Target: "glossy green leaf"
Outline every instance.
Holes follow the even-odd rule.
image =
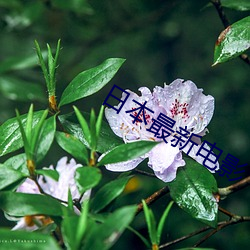
[[[48,196],[36,194],[19,193],[11,192],[1,192],[0,195],[0,208],[7,213],[12,216],[16,216],[35,215],[41,214],[55,216],[62,216],[63,214],[63,210],[67,208],[66,207],[56,200]]]
[[[14,151],[22,147],[23,143],[21,135],[19,128],[19,125],[16,117],[8,120],[0,126],[0,156],[2,156],[6,154]],[[33,127],[37,124],[42,115],[44,111],[37,111],[39,112],[34,112],[33,123]],[[27,114],[20,116],[23,124],[25,124],[27,116]]]
[[[189,159],[186,162],[186,166],[178,169],[177,175],[176,179],[168,184],[170,190],[170,194],[173,199],[178,205],[181,208],[195,218],[209,225],[209,226],[216,227],[217,223],[218,205],[213,195],[215,193],[218,191],[217,184],[215,179],[213,175],[203,166],[193,160]]]
[[[100,181],[102,177],[101,170],[95,167],[80,167],[82,168],[77,168],[75,175],[75,178],[78,189],[81,194],[82,194],[89,189],[95,187]]]
[[[219,36],[215,46],[214,57],[214,62],[213,66],[219,63],[225,62],[231,59],[236,57],[241,54],[245,51],[250,47],[250,16],[244,18],[228,27],[223,31],[222,32]]]
[[[58,181],[59,177],[59,173],[55,170],[49,169],[40,169],[36,170],[36,172],[37,174],[49,177],[54,180],[57,181]]]
[[[134,142],[120,145],[116,147],[109,152],[102,158],[98,164],[99,166],[114,163],[126,161],[134,159],[143,155],[150,151],[153,147],[157,145],[157,142],[151,141],[136,141]]]
[[[76,76],[63,92],[59,106],[74,102],[75,101],[93,94],[95,93],[105,86],[114,76],[125,60],[120,58],[112,58],[106,60],[98,66],[82,72]]]
[[[223,7],[225,7],[233,9],[240,11],[246,11],[250,10],[250,1],[248,0],[221,0],[221,3]]]
[[[17,155],[11,157],[4,162],[4,165],[8,166],[10,168],[17,170],[25,175],[29,176],[29,172],[26,165],[26,157],[25,153]]]
[[[46,155],[50,148],[53,142],[55,136],[56,126],[56,117],[54,116],[46,120],[45,121],[42,128],[41,134],[39,138],[39,140],[37,152],[37,160],[38,162],[42,160]]]
[[[4,165],[0,164],[0,190],[1,190],[10,185],[16,182],[16,181],[24,179],[27,176],[22,173],[21,172],[9,167],[9,166]]]
[[[104,222],[104,223],[93,228],[90,232],[86,240],[86,243],[83,248],[84,250],[95,249],[100,249],[104,250],[108,249],[115,243],[126,228],[131,222],[134,218],[137,207],[135,206],[127,206],[117,210],[108,216],[108,217]]]
[[[98,212],[104,208],[108,205],[116,198],[122,193],[128,181],[132,176],[128,176],[126,177],[122,177],[108,183],[98,190],[98,191],[94,197],[91,204],[91,207],[94,212]]]
[[[11,100],[28,102],[29,101],[41,101],[41,102],[46,100],[45,93],[42,87],[38,84],[28,82],[12,77],[1,76],[3,77],[0,77],[0,93],[7,98]]]
[[[52,236],[46,234],[34,232],[18,231],[12,231],[2,228],[0,228],[1,241],[0,244],[0,249],[4,250],[8,249],[13,250],[21,250],[19,249],[25,250],[29,250],[33,249],[40,250],[59,250],[61,249]]]
[[[103,153],[108,151],[117,146],[123,144],[123,142],[121,138],[117,137],[111,129],[109,125],[104,121],[102,121],[102,124],[100,132],[99,139],[97,145],[97,152]],[[78,123],[76,117],[71,114],[67,115],[58,116],[60,121],[68,132],[73,135],[77,138],[85,145],[89,148],[90,147],[83,133],[81,128]],[[89,119],[89,114],[85,113],[84,112],[84,116],[88,119]]]
[[[82,114],[78,109],[77,107],[73,106],[74,110],[76,114],[76,116],[81,127],[84,137],[85,137],[88,144],[89,145],[91,145],[91,135],[90,131],[89,126],[86,120]]]
[[[61,148],[63,149],[70,154],[76,159],[83,164],[89,165],[88,164],[88,153],[85,145],[79,140],[75,137],[67,133],[61,132],[56,132],[56,139]]]

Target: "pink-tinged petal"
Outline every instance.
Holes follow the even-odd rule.
[[[182,155],[178,147],[172,147],[170,143],[168,143],[162,142],[154,147],[149,153],[149,159],[148,166],[152,168],[154,170],[155,174],[157,177],[165,182],[169,182],[175,179],[176,177],[177,168],[183,166],[185,166],[185,162],[182,158]]]
[[[69,163],[67,157],[62,157],[58,162],[56,168],[59,174],[59,178],[58,181],[56,181],[48,177],[44,177],[39,179],[39,183],[45,192],[51,195],[56,198],[66,201],[67,201],[68,197],[68,190],[70,189],[72,196],[73,199],[79,198],[80,194],[77,188],[76,183],[74,177],[76,169],[82,165],[76,163],[74,159],[70,159]]]
[[[152,122],[152,118],[154,118],[154,106],[152,100],[152,96],[149,89],[145,88],[140,88],[140,91],[144,94],[141,96],[139,96],[135,93],[127,90],[130,94],[130,95],[120,112],[119,111],[119,115],[114,109],[110,108],[105,108],[105,116],[108,121],[111,128],[116,135],[122,138],[125,142],[130,141],[140,140],[147,139],[150,135],[146,130]],[[125,113],[131,110],[136,109],[140,106],[133,101],[134,100],[142,104],[146,102],[146,107],[152,110],[152,112],[145,110],[145,115],[147,126],[144,122],[138,122],[133,123],[134,119],[133,116],[136,116],[138,109],[133,112]],[[123,92],[122,99],[125,99],[125,94]],[[143,120],[141,113],[139,118]],[[120,105],[116,106],[116,108]]]
[[[198,89],[195,84],[191,81],[185,81],[181,79],[177,79],[169,85],[164,86],[164,88],[159,87],[155,87],[153,94],[154,98],[157,102],[159,106],[163,106],[166,110],[168,116],[176,121],[176,128],[183,127],[187,126],[188,129],[197,134],[204,130],[209,123],[212,117],[214,110],[214,98],[208,94],[207,96],[202,93],[203,89]]]
[[[17,188],[17,190],[15,191],[22,193],[38,194],[40,194],[40,192],[35,182],[32,180],[28,178]]]
[[[106,169],[112,171],[116,172],[120,172],[129,171],[137,167],[146,157],[141,157],[131,160],[123,162],[116,163],[112,164],[109,164],[105,165]]]

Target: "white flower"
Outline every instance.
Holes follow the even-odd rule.
[[[205,135],[207,126],[211,120],[214,110],[214,98],[209,95],[207,96],[202,93],[203,89],[198,89],[192,81],[185,81],[181,79],[177,79],[169,85],[162,87],[156,86],[152,93],[147,87],[140,87],[141,97],[132,91],[126,90],[131,94],[118,115],[113,108],[105,108],[105,115],[111,127],[115,134],[123,139],[125,143],[140,140],[146,140],[163,141],[156,146],[148,153],[140,157],[130,161],[123,162],[116,164],[107,164],[106,169],[113,171],[127,171],[133,169],[146,158],[149,158],[148,166],[154,170],[156,176],[165,182],[169,182],[175,179],[177,168],[185,165],[185,161],[182,158],[182,151],[179,144],[175,147],[171,145],[171,140],[175,139],[176,132],[172,132],[167,139],[168,143],[165,143],[162,138],[158,138],[153,132],[148,131],[153,123],[158,117],[160,113],[170,118],[176,122],[173,127],[173,131],[179,131],[179,127],[186,128],[191,133],[197,134],[201,136]],[[133,100],[141,104],[146,102],[146,107],[151,110],[145,110],[146,125],[141,112],[140,118],[143,122],[134,121],[132,116],[136,116],[138,111],[138,106]],[[204,159],[200,156],[195,156],[200,146],[193,146],[188,155],[197,161],[202,164]],[[193,141],[200,145],[202,141],[197,137],[192,137]],[[189,143],[183,150],[184,152],[188,152],[193,143]],[[218,162],[213,167],[218,170]],[[130,110],[135,110],[133,113],[126,113]],[[212,163],[208,163],[208,165],[212,167]],[[125,99],[125,92],[122,99]]]
[[[76,169],[82,165],[76,163],[74,159],[70,160],[68,164],[67,157],[64,157],[59,160],[55,169],[52,165],[48,168],[43,168],[46,169],[56,170],[59,174],[59,178],[57,182],[55,180],[46,176],[39,176],[38,182],[41,187],[45,193],[63,201],[67,201],[68,197],[68,190],[70,190],[73,199],[79,199],[80,195],[79,191],[78,191],[74,177]],[[52,222],[49,217],[41,216],[25,216],[19,220],[16,226],[11,230],[20,230],[20,229],[29,231],[33,231],[39,228],[36,224],[45,225]],[[18,192],[24,193],[41,194],[35,182],[28,178],[15,190]],[[84,194],[80,202],[81,203],[90,196],[90,189],[84,193]],[[34,225],[34,219],[37,222]],[[75,210],[77,214],[78,211]]]

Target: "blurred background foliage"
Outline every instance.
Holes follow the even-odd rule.
[[[46,97],[44,81],[41,70],[38,66],[33,40],[37,39],[42,48],[48,43],[55,48],[58,38],[62,40],[62,48],[59,58],[59,67],[57,73],[57,96],[60,97],[62,92],[69,82],[80,72],[95,66],[110,57],[121,57],[127,60],[110,84],[96,94],[76,103],[79,109],[89,112],[92,106],[98,111],[113,84],[136,91],[142,86],[147,86],[152,90],[155,85],[163,86],[164,81],[168,84],[177,78],[189,79],[195,82],[199,88],[203,88],[205,93],[215,97],[215,109],[214,116],[208,128],[210,132],[206,137],[209,142],[214,143],[224,151],[223,158],[229,153],[240,159],[241,164],[248,163],[249,170],[249,155],[250,147],[248,143],[250,137],[249,126],[250,118],[249,105],[250,101],[249,66],[237,58],[227,63],[212,68],[214,44],[223,27],[215,9],[211,6],[204,8],[209,1],[153,0],[108,0],[104,1],[90,0],[0,0],[0,105],[0,124],[15,115],[14,111],[17,107],[21,113],[26,113],[30,102],[34,102],[36,110],[46,108]],[[228,227],[212,237],[204,246],[220,249],[247,249],[249,245],[249,223]],[[162,241],[167,242],[204,226],[202,223],[195,221],[180,209],[174,206],[167,221]],[[118,206],[124,204],[137,203],[164,185],[160,180],[141,176],[134,179],[127,188],[127,192],[113,205]],[[242,190],[221,202],[221,206],[236,214],[245,215],[249,213],[249,192]],[[112,249],[144,249],[137,237],[127,231]],[[55,143],[41,167],[56,163],[64,153]],[[158,219],[169,202],[169,198],[164,197],[152,206]],[[241,12],[225,9],[231,23],[249,15],[247,11]],[[135,220],[134,226],[147,235],[144,218],[141,213]],[[232,184],[226,179],[215,175],[219,188]],[[190,245],[200,238],[196,237],[178,245],[178,247]],[[110,179],[115,178],[117,174],[104,171],[105,178]],[[63,113],[74,111],[71,106],[61,108]],[[2,217],[3,225],[11,225]],[[145,163],[140,166],[146,169]],[[223,215],[219,219],[226,219]]]

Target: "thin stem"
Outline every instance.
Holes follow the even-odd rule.
[[[219,211],[220,211],[231,218],[235,216],[235,215],[230,212],[227,210],[221,207],[218,207]]]
[[[146,172],[138,169],[134,169],[134,172],[136,172],[142,175],[143,175],[156,178],[156,176],[152,173]]]
[[[225,14],[225,13],[221,4],[221,1],[219,0],[211,0],[211,2],[215,7],[221,20],[225,29],[226,28],[231,25],[230,24],[230,23],[226,15]],[[250,60],[247,54],[241,54],[239,57],[245,62],[249,65],[250,65]]]
[[[240,190],[250,185],[250,176],[247,177],[236,183],[224,188],[219,188],[218,191],[219,195],[223,198],[227,197],[228,195],[232,193]]]
[[[218,223],[218,227],[210,232],[199,241],[193,246],[195,247],[199,245],[211,236],[222,229],[230,225],[234,224],[238,224],[238,223],[250,221],[250,217],[246,216],[245,217],[234,215],[230,221],[223,221]],[[208,226],[181,237],[172,241],[166,243],[159,246],[159,248],[164,248],[178,243],[194,236],[209,230],[213,229],[212,227]]]
[[[190,238],[196,235],[204,232],[211,229],[211,227],[209,226],[202,228],[187,235],[181,237],[172,241],[166,243],[159,246],[159,248],[164,248],[178,243],[185,240],[186,239]]]
[[[168,193],[169,193],[169,189],[166,185],[166,187],[164,187],[157,191],[147,198],[145,200],[146,204],[149,205],[151,204],[161,197]],[[141,202],[139,205],[138,203],[137,210],[136,214],[140,213],[143,209],[143,205]]]
[[[236,215],[229,221],[225,221],[221,224],[215,229],[210,232],[197,242],[193,247],[196,247],[200,245],[209,238],[216,233],[226,227],[233,224],[238,224],[238,223],[250,221],[250,217],[248,216],[236,216]]]

